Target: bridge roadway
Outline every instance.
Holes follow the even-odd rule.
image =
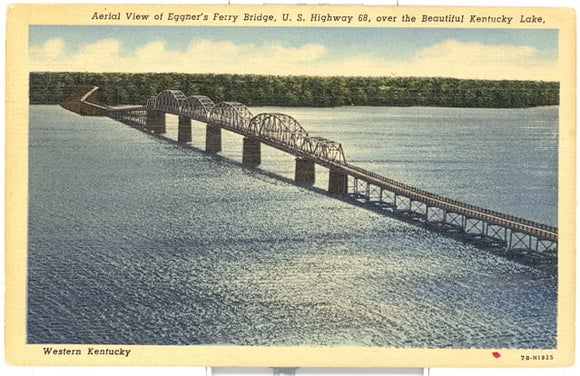
[[[395,193],[406,197],[414,201],[419,201],[431,206],[440,208],[447,211],[463,215],[476,220],[484,221],[490,225],[496,225],[520,231],[527,234],[551,241],[557,241],[558,234],[557,228],[497,212],[457,201],[438,195],[404,184],[352,165],[348,164],[339,167],[352,176],[372,183]]]
[[[345,162],[341,145],[329,140],[308,136],[307,132],[292,118],[283,114],[261,114],[253,116],[245,106],[234,102],[215,105],[206,97],[201,96],[185,97],[180,91],[165,91],[150,100],[146,106],[116,107],[107,107],[107,115],[117,120],[136,124],[144,128],[156,129],[155,133],[163,133],[165,125],[164,113],[179,116],[181,127],[182,119],[190,119],[206,123],[209,131],[211,127],[228,130],[290,154],[328,168],[330,172],[329,192],[341,195],[349,195],[390,210],[396,213],[405,213],[428,224],[439,224],[449,232],[457,230],[467,237],[488,244],[495,243],[495,248],[503,248],[507,251],[518,251],[525,254],[534,253],[541,258],[547,258],[553,261],[557,259],[558,232],[557,228],[457,201],[394,180]],[[438,221],[431,221],[429,217],[429,209],[439,209]],[[366,192],[359,193],[357,187],[359,180],[366,184]],[[383,190],[393,197],[391,202],[383,201]],[[333,174],[338,177],[338,187],[332,187]],[[378,196],[371,197],[370,189],[378,190]],[[408,201],[407,209],[401,203],[406,197]],[[188,109],[186,104],[188,100],[194,106]],[[348,179],[354,180],[353,186],[349,186]],[[163,128],[155,128],[161,120]],[[83,103],[91,103],[86,101],[88,95],[83,98]],[[160,119],[155,113],[164,115]]]

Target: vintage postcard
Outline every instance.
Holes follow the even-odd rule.
[[[7,8],[6,183],[6,360],[17,365],[108,365],[303,367],[560,367],[574,364],[575,184],[575,13],[566,8],[469,8],[357,6],[261,6],[92,4],[46,5],[16,4]]]

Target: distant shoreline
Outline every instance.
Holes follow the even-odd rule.
[[[447,78],[392,77],[368,77],[278,76],[223,74],[147,73],[97,73],[75,72],[30,72],[29,104],[59,104],[80,85],[98,85],[103,103],[114,105],[125,103],[145,104],[147,99],[168,88],[180,90],[186,95],[205,95],[217,102],[238,101],[250,106],[330,107],[347,106],[383,106],[406,107],[412,106],[480,108],[522,108],[559,105],[559,82],[499,80],[474,80]]]

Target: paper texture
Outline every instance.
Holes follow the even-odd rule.
[[[548,367],[572,365],[574,352],[575,168],[575,16],[570,8],[467,8],[347,6],[68,5],[17,5],[7,8],[6,191],[6,359],[11,364],[32,365],[391,367]],[[193,115],[192,139],[181,139],[184,105],[172,111],[172,103],[208,104],[194,95],[210,98],[208,128]],[[222,127],[217,146],[210,146],[211,123],[238,116],[241,120]],[[256,155],[242,155],[242,137],[254,129]],[[457,175],[462,157],[467,168],[476,164],[473,180]],[[537,251],[552,267],[529,265]],[[469,159],[470,151],[478,147],[487,152]],[[164,128],[154,128],[154,116],[161,116]],[[520,189],[523,178],[538,184]],[[487,175],[501,178],[497,184],[483,177]]]

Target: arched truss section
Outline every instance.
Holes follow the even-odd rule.
[[[345,158],[341,144],[321,137],[309,137],[305,129],[291,116],[279,113],[262,113],[254,117],[249,109],[243,104],[236,102],[223,102],[216,105],[207,96],[197,95],[186,97],[180,90],[166,90],[147,101],[147,108],[190,117],[196,120],[212,124],[241,130],[247,133],[262,137],[279,142],[303,153],[315,156],[321,159],[342,164],[346,164]]]
[[[214,102],[209,98],[205,96],[199,95],[194,95],[186,98],[181,104],[181,114],[187,116],[199,121],[206,122],[211,111],[215,106]]]
[[[175,114],[179,114],[181,110],[181,104],[187,97],[179,90],[165,90],[157,95],[155,99],[155,109]]]
[[[308,137],[308,133],[304,129],[295,119],[288,115],[279,113],[262,113],[252,118],[249,125],[249,128],[252,133],[269,139],[276,140],[285,144],[288,145],[299,148],[304,139]]]
[[[333,162],[337,162],[342,164],[346,164],[346,162],[341,144],[324,138],[318,137],[308,137],[302,142],[300,149],[304,152],[308,154],[314,155],[322,159],[325,159]]]
[[[208,119],[209,123],[238,129],[248,131],[248,125],[253,116],[249,109],[243,104],[236,102],[223,102],[214,106],[210,112]]]

